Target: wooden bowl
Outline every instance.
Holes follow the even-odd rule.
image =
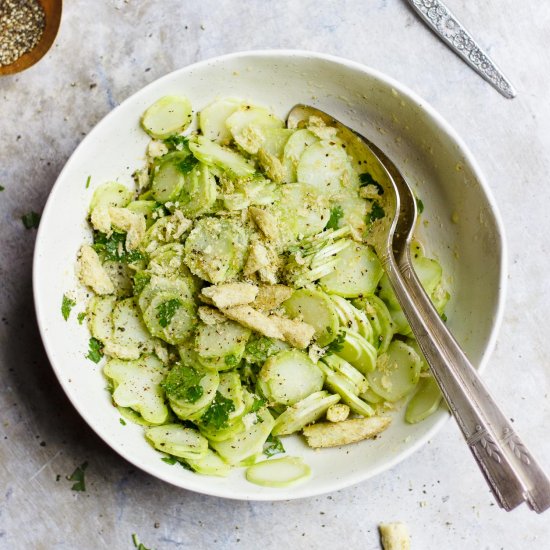
[[[8,75],[18,73],[30,67],[39,61],[48,51],[51,47],[56,37],[60,24],[62,9],[62,0],[39,0],[45,12],[45,28],[40,40],[32,50],[24,54],[11,64],[0,66],[0,75]]]

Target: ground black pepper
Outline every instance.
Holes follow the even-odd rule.
[[[39,0],[1,0],[0,5],[0,66],[8,65],[14,62],[26,53],[30,52],[38,43],[45,29],[45,12]]]

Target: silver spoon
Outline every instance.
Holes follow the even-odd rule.
[[[337,128],[338,135],[358,156],[376,164],[385,176],[383,184],[384,191],[379,200],[386,214],[374,223],[367,237],[380,259],[399,302],[436,381],[499,505],[509,512],[523,502],[539,514],[550,507],[550,480],[520,439],[489,393],[475,369],[441,319],[421,285],[412,267],[410,252],[410,245],[417,215],[417,207],[414,195],[394,163],[371,141],[347,127],[326,113],[310,106],[297,105],[288,114],[288,127],[297,127],[311,116],[319,117],[328,125]]]

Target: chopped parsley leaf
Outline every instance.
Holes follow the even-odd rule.
[[[344,216],[344,212],[341,206],[338,205],[331,209],[330,217],[325,229],[334,229],[334,230],[338,229],[340,219]]]
[[[68,297],[64,294],[62,298],[61,312],[63,317],[65,321],[67,321],[70,315],[72,308],[76,305],[76,301],[73,300]]]
[[[123,418],[119,418],[119,421],[121,425],[125,426],[127,424],[125,420]]]
[[[96,252],[102,256],[104,260],[108,260],[123,263],[132,263],[137,261],[143,259],[143,255],[138,251],[128,251],[126,248],[126,233],[121,233],[113,232],[108,238],[106,234],[99,232],[94,232],[94,242],[93,247]]]
[[[327,353],[337,353],[337,352],[342,350],[346,334],[344,330],[341,330],[333,341],[329,344],[328,345],[326,349]]]
[[[385,212],[381,205],[375,199],[371,204],[371,211],[367,215],[367,222],[370,223],[374,222],[374,221],[382,218],[385,216]]]
[[[150,281],[151,277],[150,275],[143,271],[137,271],[133,278],[133,289],[134,295],[138,295]]]
[[[161,460],[166,463],[171,465],[175,465],[178,462],[176,458],[172,456],[168,456],[166,457],[161,457]]]
[[[86,358],[96,363],[100,363],[102,356],[103,358],[102,344],[100,341],[93,337],[91,337],[89,341],[89,351]]]
[[[442,313],[441,316],[440,316],[443,322],[447,322],[448,319],[446,314],[444,313]]]
[[[77,467],[71,475],[67,477],[67,480],[76,482],[70,487],[74,491],[82,491],[82,492],[86,490],[85,483],[85,471],[89,463],[85,462]]]
[[[77,317],[78,322],[80,325],[82,324],[86,317],[86,312],[80,312]]]
[[[158,305],[156,308],[156,317],[159,323],[162,328],[166,328],[171,322],[178,309],[182,306],[182,302],[178,299],[172,299]]]
[[[4,191],[5,189],[5,187],[1,185],[0,186],[0,192]]]
[[[273,354],[276,350],[273,339],[264,336],[248,341],[245,348],[246,359],[251,363],[263,364],[269,356]]]
[[[198,162],[198,161],[194,156],[190,155],[184,159],[177,164],[178,167],[181,172],[185,174],[189,173],[194,167]]]
[[[132,534],[132,541],[134,545],[134,547],[138,550],[150,550],[142,544],[139,540],[136,534],[134,534],[136,533]]]
[[[167,138],[163,140],[165,145],[171,149],[175,149],[180,151],[188,149],[187,144],[188,146],[188,138],[184,136],[180,135],[175,135]]]
[[[86,181],[86,183],[85,188],[88,189],[90,185],[91,181],[91,175],[89,175]]]
[[[202,396],[204,391],[200,382],[205,375],[192,367],[176,364],[171,370],[161,384],[165,391],[168,397],[176,401],[180,400],[191,403],[195,403]]]
[[[256,412],[258,411],[266,405],[266,400],[262,398],[255,398],[251,407],[250,412]]]
[[[370,173],[362,173],[364,174],[360,174],[359,179],[360,179],[361,187],[369,185],[375,186],[377,190],[379,195],[380,195],[384,194],[384,190],[381,184],[380,184],[374,179]]]
[[[240,362],[234,354],[230,354],[230,355],[225,356],[224,361],[226,366],[227,365],[229,367],[233,367],[235,366]]]
[[[229,419],[229,414],[235,411],[235,406],[233,401],[224,397],[218,390],[213,401],[202,417],[202,422],[207,426],[213,427],[218,430],[226,427]]]
[[[417,198],[416,197],[416,201],[418,213],[419,215],[423,213],[424,209],[424,205],[421,199]]]
[[[268,457],[274,456],[274,455],[286,452],[281,440],[277,437],[270,434],[267,439],[264,445],[263,453]]]
[[[40,214],[32,211],[23,215],[21,218],[23,224],[26,229],[38,228],[40,220]]]

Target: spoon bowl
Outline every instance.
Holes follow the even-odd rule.
[[[379,192],[379,201],[384,208],[382,217],[373,222],[366,239],[375,249],[387,274],[393,290],[436,381],[499,505],[509,511],[524,502],[538,514],[550,508],[550,480],[520,439],[483,384],[477,372],[437,313],[414,271],[410,253],[410,247],[417,215],[416,199],[411,189],[394,163],[373,143],[321,110],[304,105],[296,105],[288,115],[289,126],[295,127],[312,117],[320,118],[327,124],[337,129],[337,135],[352,148],[354,155],[369,166],[376,162],[383,177],[379,182],[384,190]]]
[[[18,73],[23,71],[35,64],[49,51],[57,35],[60,25],[62,9],[62,0],[38,0],[44,9],[45,19],[45,28],[39,41],[32,50],[24,54],[11,63],[6,65],[0,65],[0,75],[9,75]]]

